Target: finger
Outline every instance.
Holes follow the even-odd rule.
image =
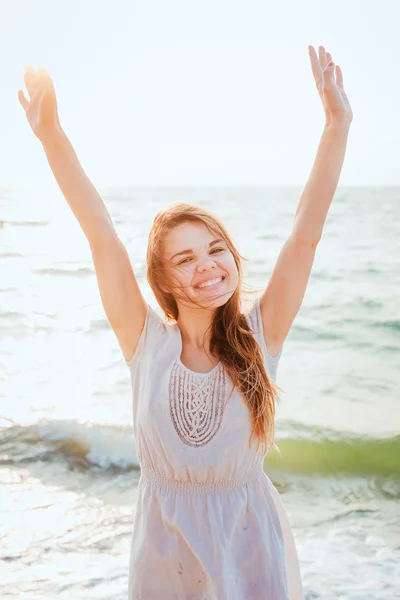
[[[24,81],[30,98],[32,97],[37,87],[37,79],[35,73],[35,72],[29,69],[25,72],[24,77]]]
[[[324,46],[319,46],[319,53],[318,51],[319,56],[319,60],[322,70],[323,70],[326,68],[327,62],[326,58],[326,54]]]
[[[323,72],[324,86],[331,85],[335,82],[333,77],[334,73],[335,65],[333,62],[331,65],[327,65]]]
[[[331,63],[332,59],[332,55],[328,52],[326,52],[326,62],[328,65],[330,61]]]
[[[22,90],[19,90],[18,93],[18,98],[20,103],[24,109],[26,111],[29,105],[29,103],[24,94]]]
[[[37,70],[37,75],[38,77],[41,81],[52,82],[52,80],[49,74],[46,69],[42,66],[39,66]]]
[[[336,65],[336,84],[343,90],[344,90],[343,81],[343,76],[342,71],[339,65]]]
[[[309,45],[308,47],[311,66],[314,77],[317,84],[317,87],[321,82],[322,84],[322,72],[320,64],[315,50],[313,46]]]
[[[30,101],[29,105],[33,111],[40,101],[41,98],[45,92],[45,88],[44,86],[39,84],[36,88],[34,93]]]
[[[35,72],[35,68],[31,65],[27,63],[24,63],[24,69],[25,73],[30,73],[34,74]]]

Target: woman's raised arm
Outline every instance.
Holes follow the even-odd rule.
[[[124,246],[118,236],[104,202],[83,169],[71,143],[62,128],[59,120],[56,96],[52,79],[45,69],[26,68],[24,79],[30,98],[29,102],[21,89],[18,93],[18,98],[24,110],[28,121],[34,133],[42,143],[47,159],[61,191],[78,221],[90,245],[102,302],[108,319],[116,335],[123,354],[127,360],[131,358],[136,348],[146,317],[146,303],[142,295],[132,268],[131,262]]]
[[[338,183],[343,164],[350,127],[353,119],[353,113],[343,85],[343,76],[341,68],[333,63],[331,54],[319,45],[319,57],[312,45],[308,47],[312,71],[325,114],[325,125],[312,170],[296,209],[292,232],[279,254],[274,270],[260,300],[265,342],[270,344],[271,352],[278,352],[287,336],[304,298],[314,260],[317,246],[321,238],[326,217]]]

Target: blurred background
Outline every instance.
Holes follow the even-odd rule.
[[[264,468],[280,492],[295,534],[306,600],[378,600],[399,597],[400,567],[395,555],[400,543],[398,502],[400,497],[400,214],[398,33],[399,7],[395,0],[326,3],[308,0],[293,2],[205,0],[199,4],[177,0],[59,2],[0,1],[2,76],[0,100],[0,559],[0,594],[3,599],[126,598],[129,555],[139,469],[132,432],[132,402],[129,372],[102,308],[88,243],[55,182],[41,145],[30,130],[16,93],[24,88],[24,63],[44,65],[55,82],[61,122],[84,168],[102,196],[125,245],[147,301],[158,309],[145,279],[145,256],[148,233],[155,213],[172,202],[183,201],[205,206],[225,222],[242,254],[247,257],[246,281],[263,289],[292,226],[295,209],[313,164],[324,123],[324,114],[311,71],[307,45],[323,45],[343,71],[344,83],[354,113],[344,166],[319,245],[305,298],[286,341],[276,380],[284,390],[277,413],[276,440],[281,452],[267,455]]]

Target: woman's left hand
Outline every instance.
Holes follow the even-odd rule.
[[[325,51],[324,46],[319,46],[318,56],[313,46],[308,46],[312,70],[316,84],[317,89],[323,105],[327,124],[332,124],[341,123],[350,125],[353,119],[353,115],[351,107],[343,86],[343,75],[340,67],[332,62],[332,58],[330,53]]]

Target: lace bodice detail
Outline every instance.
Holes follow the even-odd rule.
[[[213,438],[220,428],[223,416],[226,390],[226,374],[221,363],[208,373],[196,373],[187,369],[178,358],[174,363],[171,371],[169,383],[169,401],[170,415],[176,431],[182,441],[189,446],[204,446]]]

